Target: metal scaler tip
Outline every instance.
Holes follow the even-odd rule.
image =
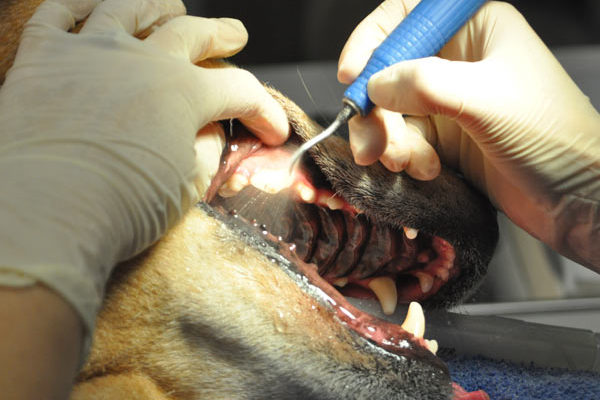
[[[293,154],[290,163],[289,173],[292,175],[299,161],[307,150],[321,142],[336,132],[340,126],[344,124],[353,116],[357,113],[356,109],[348,103],[345,103],[342,109],[338,114],[333,122],[321,133],[317,135],[300,146]]]

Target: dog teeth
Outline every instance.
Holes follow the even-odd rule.
[[[318,202],[328,207],[329,209],[334,210],[342,209],[344,205],[344,201],[341,199],[337,197],[329,195],[320,196],[319,201]]]
[[[431,352],[435,355],[436,355],[439,348],[438,342],[435,340],[425,340],[426,346],[430,352]]]
[[[301,182],[300,182],[296,184],[295,188],[296,192],[302,200],[306,203],[314,203],[316,199],[316,191],[312,188]]]
[[[332,282],[335,286],[342,288],[346,286],[348,282],[348,278],[347,277],[343,277],[337,279]]]
[[[401,326],[404,330],[410,333],[414,336],[422,339],[425,331],[425,319],[422,308],[420,304],[416,302],[411,302],[409,306],[407,314],[404,321]]]
[[[268,169],[255,172],[250,179],[250,184],[260,190],[270,194],[274,194],[290,186],[292,182],[292,178],[288,172],[284,170],[272,170]]]
[[[419,283],[422,293],[425,294],[429,292],[433,286],[434,280],[433,276],[432,276],[427,273],[419,271],[417,271],[412,273],[419,281]]]
[[[436,276],[445,282],[447,282],[449,278],[449,270],[445,268],[438,268],[437,270],[436,268],[435,274]]]
[[[374,292],[380,303],[384,314],[389,315],[393,314],[396,308],[397,302],[397,292],[396,285],[394,280],[388,277],[378,277],[373,279],[369,282],[368,287]]]
[[[407,238],[413,240],[417,237],[418,233],[418,230],[413,228],[405,227],[403,227],[404,231],[405,234]]]
[[[235,173],[219,188],[218,193],[221,197],[232,197],[236,195],[244,188],[249,184],[248,180],[243,174]]]

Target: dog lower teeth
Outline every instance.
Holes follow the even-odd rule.
[[[425,319],[424,314],[422,308],[420,304],[416,302],[411,302],[408,309],[407,314],[404,321],[401,326],[404,330],[410,333],[414,336],[418,338],[423,338],[425,330]]]
[[[382,310],[384,314],[389,315],[393,314],[396,308],[397,302],[397,289],[394,280],[388,277],[378,277],[373,279],[368,283],[368,287],[373,291],[379,301],[381,305]]]
[[[430,352],[431,351],[434,355],[436,355],[439,347],[438,342],[435,340],[425,340],[426,346]]]
[[[413,277],[414,276],[419,280],[419,284],[422,292],[424,294],[428,293],[432,288],[433,287],[434,279],[432,276],[424,272],[423,272],[418,271],[413,273]]]

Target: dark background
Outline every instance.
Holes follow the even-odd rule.
[[[381,2],[377,0],[241,0],[184,0],[188,8],[188,14],[210,17],[233,17],[242,20],[249,33],[249,42],[245,50],[232,59],[238,64],[247,65],[282,63],[295,63],[304,61],[327,60],[336,60],[347,38],[357,24]],[[548,46],[554,47],[600,43],[600,0],[512,0],[511,3],[524,15]]]

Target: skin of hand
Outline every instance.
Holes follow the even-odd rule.
[[[440,160],[458,170],[517,224],[561,253],[593,269],[600,270],[600,252],[597,245],[600,239],[600,118],[598,113],[517,10],[504,2],[487,2],[441,51],[438,56],[399,63],[373,76],[369,82],[369,96],[376,105],[375,112],[366,118],[350,120],[351,143],[357,163],[368,164],[379,160],[391,171],[405,171],[416,179],[428,180],[437,177]],[[344,47],[339,61],[338,78],[343,83],[351,83],[361,71],[372,51],[419,1],[415,0],[389,0],[384,2],[357,27]]]
[[[202,60],[227,57],[243,49],[248,35],[240,21],[229,19],[209,19],[184,16],[186,10],[180,0],[46,0],[25,27],[15,62],[0,91],[0,227],[0,285],[16,277],[25,287],[0,287],[0,320],[10,322],[1,326],[0,363],[13,372],[0,378],[4,395],[17,399],[65,399],[77,369],[88,349],[95,318],[111,268],[119,261],[131,257],[157,241],[203,194],[217,170],[225,134],[217,121],[237,118],[266,143],[274,146],[286,140],[289,128],[285,113],[250,72],[233,68],[207,69],[194,64]],[[79,33],[70,33],[76,22],[88,18]]]

